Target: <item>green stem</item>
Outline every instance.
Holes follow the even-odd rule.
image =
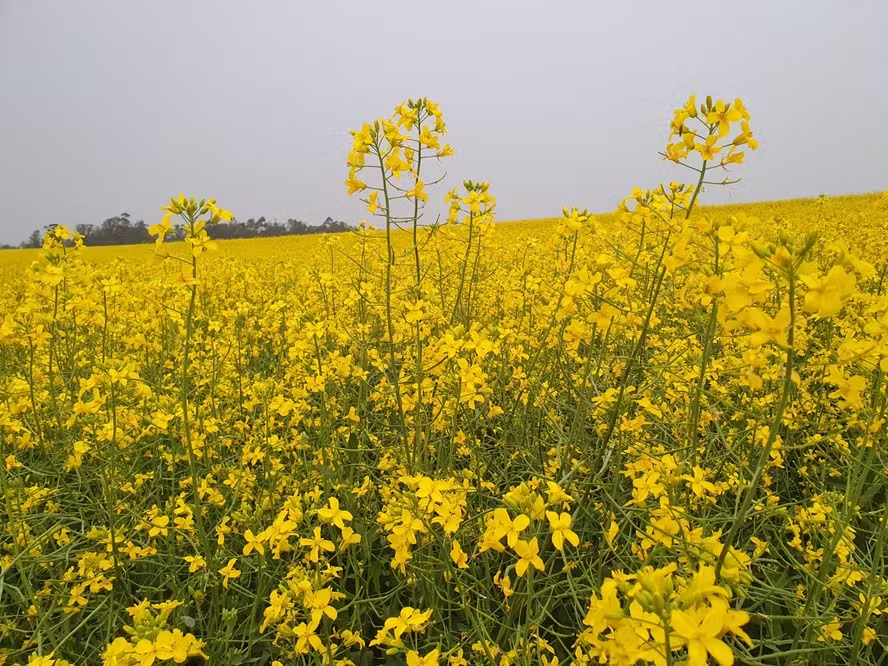
[[[382,176],[382,183],[385,206],[387,256],[385,278],[385,304],[386,324],[389,342],[389,355],[390,361],[389,376],[401,420],[400,426],[402,442],[406,455],[411,458],[408,445],[406,419],[400,387],[400,382],[394,337],[394,330],[392,312],[392,268],[395,258],[392,237],[392,228],[393,222],[390,208],[391,204],[385,166],[380,147],[376,142],[375,149]],[[412,465],[414,461],[409,458],[408,462]]]
[[[687,209],[685,219],[689,219],[699,194],[702,189],[705,174],[707,167],[707,161],[703,160],[700,171],[700,175],[690,202]]]
[[[182,410],[182,421],[183,433],[186,445],[192,486],[192,509],[202,550],[206,554],[210,568],[215,569],[214,551],[204,529],[202,510],[200,499],[200,485],[196,457],[194,451],[191,432],[191,425],[189,421],[189,403],[188,399],[189,387],[189,366],[191,346],[193,331],[193,321],[197,291],[197,284],[190,284],[190,292],[189,303],[186,315],[186,329],[184,345],[180,395],[180,406]],[[192,255],[191,264],[191,274],[192,280],[197,281],[197,259]],[[189,221],[193,227],[194,220]]]

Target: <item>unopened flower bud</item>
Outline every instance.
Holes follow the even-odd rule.
[[[772,250],[767,246],[756,243],[752,243],[752,248],[753,252],[761,259],[766,259],[772,254]]]

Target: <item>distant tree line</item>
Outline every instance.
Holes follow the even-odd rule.
[[[334,220],[329,217],[320,225],[309,225],[297,219],[289,219],[285,222],[269,221],[264,216],[257,219],[252,218],[242,221],[235,218],[229,223],[215,225],[209,232],[213,239],[235,239],[346,232],[351,228],[344,222]],[[133,223],[128,212],[106,219],[100,224],[79,224],[74,227],[75,232],[83,235],[85,244],[90,246],[137,244],[154,242],[154,238],[148,233],[148,226],[142,219]],[[41,229],[35,229],[19,247],[26,248],[41,248],[44,233],[55,225],[49,225]],[[175,234],[166,237],[170,240],[183,239],[185,234],[178,227]]]

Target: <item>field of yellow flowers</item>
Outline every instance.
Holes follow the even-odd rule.
[[[552,220],[496,225],[494,193],[487,183],[468,182],[446,195],[449,216],[434,225],[422,215],[449,148],[440,109],[425,98],[403,103],[393,115],[355,131],[346,184],[378,222],[344,236],[212,242],[212,226],[231,218],[215,201],[175,197],[153,230],[157,246],[89,248],[62,226],[48,233],[43,250],[0,253],[0,665],[304,664],[495,664],[878,664],[888,659],[888,453],[885,420],[888,403],[888,194],[700,208],[705,189],[725,184],[754,141],[744,104],[692,100],[676,112],[664,158],[693,170],[693,182],[635,191],[607,216],[569,208]],[[176,221],[186,229],[186,242],[162,242]]]

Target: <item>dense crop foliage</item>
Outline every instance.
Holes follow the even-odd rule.
[[[291,664],[533,664],[880,663],[888,646],[888,610],[886,382],[888,367],[887,198],[876,195],[695,209],[704,187],[714,187],[754,143],[743,104],[692,100],[676,113],[665,157],[693,170],[694,183],[633,192],[613,214],[596,216],[574,209],[547,221],[496,226],[489,184],[470,182],[447,195],[450,214],[440,225],[419,224],[448,148],[440,109],[426,99],[405,103],[393,115],[354,132],[347,185],[381,222],[379,231],[365,226],[349,237],[213,242],[211,229],[231,216],[213,202],[176,197],[154,228],[158,246],[90,249],[61,226],[47,236],[42,252],[0,253],[0,626],[0,664]],[[175,222],[186,228],[186,242],[162,243]]]

